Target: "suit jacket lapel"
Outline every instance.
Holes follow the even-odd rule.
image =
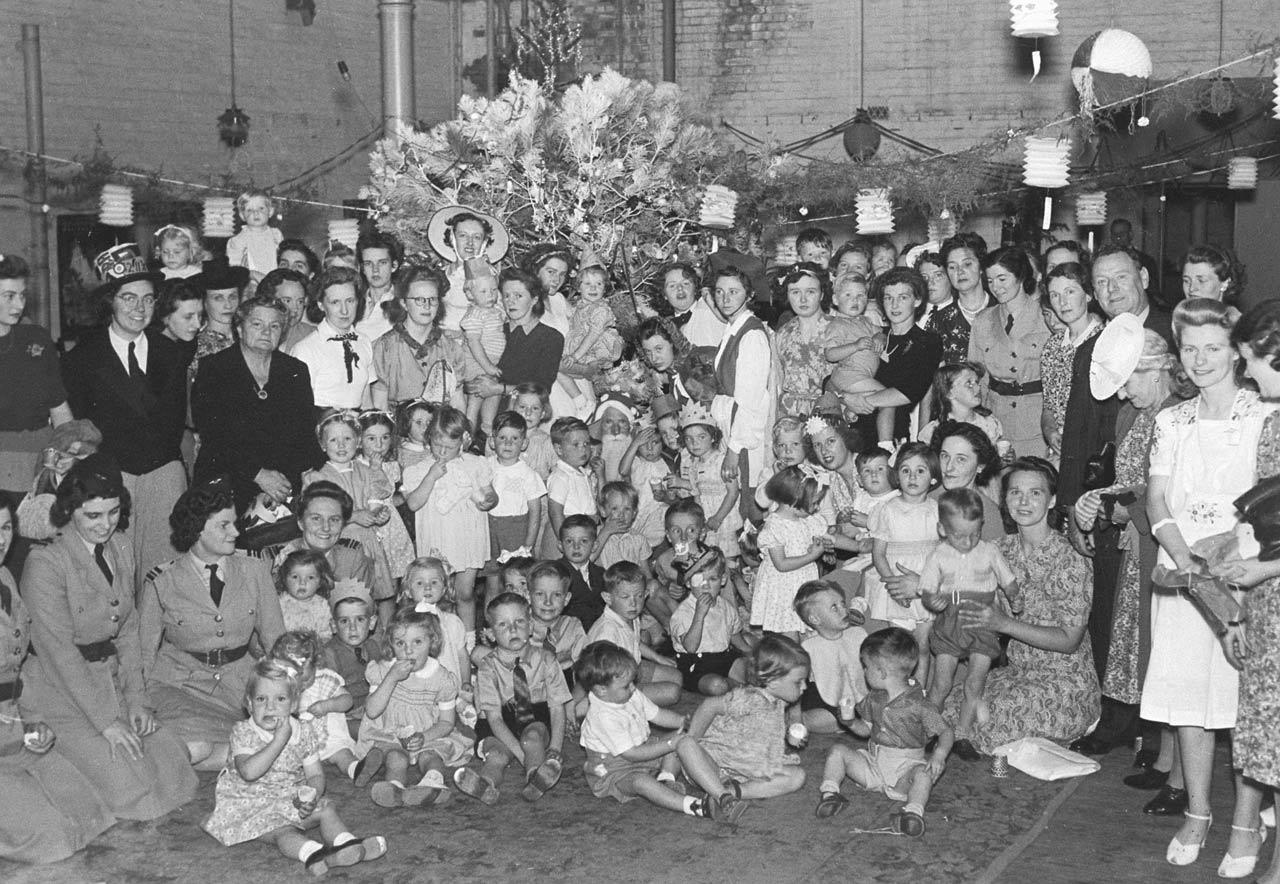
[[[98,351],[90,367],[99,371],[107,388],[122,401],[139,414],[146,415],[146,410],[142,393],[129,377],[127,370],[117,355],[111,344],[108,331],[104,328],[97,343]]]

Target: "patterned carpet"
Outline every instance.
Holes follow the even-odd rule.
[[[331,872],[325,880],[399,882],[559,881],[564,882],[729,882],[835,880],[854,882],[955,882],[976,880],[1011,844],[1033,827],[1054,797],[1069,785],[1039,782],[1012,770],[1009,779],[993,779],[985,763],[968,764],[954,759],[937,788],[926,817],[928,828],[922,839],[852,832],[886,826],[893,803],[882,797],[844,790],[854,804],[834,820],[818,821],[813,814],[823,757],[834,737],[816,737],[802,754],[809,781],[801,792],[752,806],[735,832],[708,821],[662,811],[638,800],[625,806],[591,797],[580,771],[581,750],[571,748],[564,782],[536,805],[525,804],[514,790],[492,809],[460,797],[445,808],[380,810],[348,782],[331,779],[331,790],[347,823],[358,833],[382,832],[390,842],[390,855],[374,863]],[[0,881],[22,884],[53,882],[212,882],[263,884],[308,879],[300,865],[285,860],[266,843],[223,848],[197,828],[212,807],[213,776],[205,775],[197,801],[157,823],[121,823],[76,857],[54,865],[33,868],[0,861]]]

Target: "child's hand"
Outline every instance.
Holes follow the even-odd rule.
[[[274,730],[273,739],[286,744],[292,735],[292,715],[285,715],[281,717]]]
[[[929,611],[935,613],[941,613],[949,607],[949,600],[943,593],[925,593],[922,597],[924,607]]]
[[[414,672],[414,662],[409,659],[397,659],[391,666],[388,672],[388,677],[394,679],[397,683],[406,679]]]
[[[820,556],[825,553],[828,548],[828,544],[824,543],[822,539],[816,537],[811,540],[808,552],[812,555]]]
[[[313,716],[318,718],[328,713],[327,710],[323,708],[327,701],[321,700],[310,705],[306,711]]]
[[[719,529],[722,521],[718,516],[714,515],[706,519],[706,528],[708,532],[713,533]]]
[[[414,734],[403,741],[404,748],[411,753],[417,753],[425,746],[425,738],[423,732],[415,732]]]
[[[926,766],[932,780],[936,782],[941,776],[945,770],[945,759],[935,757],[931,757]]]
[[[696,596],[694,617],[704,616],[710,612],[714,605],[715,599],[715,595],[709,594]]]
[[[432,464],[424,480],[438,480],[446,474],[448,468],[446,461],[436,459]]]
[[[353,511],[351,519],[353,523],[366,528],[371,528],[378,524],[376,515],[372,510],[362,508]]]

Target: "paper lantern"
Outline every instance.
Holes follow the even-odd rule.
[[[733,227],[739,195],[734,191],[721,185],[712,185],[707,186],[702,198],[699,223],[702,227],[720,229],[729,229]]]
[[[796,235],[791,235],[780,238],[775,244],[774,265],[781,267],[787,267],[797,262],[798,258],[796,248]]]
[[[856,224],[858,233],[864,235],[888,234],[894,232],[893,211],[888,189],[862,189],[856,199]]]
[[[1090,118],[1098,107],[1131,99],[1145,90],[1153,69],[1150,52],[1140,39],[1130,32],[1118,29],[1105,29],[1092,35],[1081,44],[1072,59],[1072,80],[1079,94],[1081,113]]]
[[[1052,0],[1010,0],[1011,28],[1013,37],[1026,38],[1036,38],[1058,36],[1059,32],[1057,9],[1057,3]]]
[[[938,216],[929,219],[927,223],[927,240],[939,244],[955,235],[957,230],[957,222],[955,216],[948,210],[944,209]]]
[[[856,162],[864,162],[874,157],[878,150],[881,140],[881,133],[865,109],[859,108],[849,126],[845,128],[842,139],[847,155]]]
[[[328,222],[328,238],[329,242],[338,241],[355,251],[359,235],[359,221],[355,219],[337,219]]]
[[[1273,115],[1275,119],[1280,120],[1280,55],[1274,60],[1274,111]]]
[[[1078,194],[1076,202],[1076,217],[1077,225],[1083,227],[1104,225],[1107,217],[1107,197],[1105,192],[1090,192]]]
[[[105,184],[102,189],[100,200],[100,223],[108,226],[119,227],[133,227],[133,191],[131,187],[111,184]]]
[[[203,204],[203,210],[202,233],[207,238],[228,238],[235,234],[235,219],[236,215],[235,200],[230,197],[207,197]]]
[[[1030,136],[1026,138],[1024,160],[1024,182],[1029,186],[1053,189],[1064,187],[1068,182],[1070,140],[1063,138]]]
[[[1228,169],[1228,188],[1232,190],[1251,190],[1256,188],[1258,177],[1258,162],[1256,158],[1250,157],[1234,157],[1229,160]]]

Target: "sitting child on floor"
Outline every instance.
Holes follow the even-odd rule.
[[[586,644],[602,640],[609,641],[632,654],[639,667],[637,682],[641,691],[655,704],[665,707],[673,705],[679,701],[682,678],[672,659],[659,654],[641,640],[641,627],[639,622],[648,594],[647,582],[639,566],[630,562],[618,562],[606,570],[604,598],[607,608],[587,633]]]
[[[567,602],[569,578],[560,562],[543,562],[534,567],[529,576],[529,593],[532,618],[531,625],[532,641],[545,647],[556,655],[557,662],[564,673],[569,687],[573,687],[573,667],[586,643],[586,633],[578,619],[564,613]]]
[[[451,607],[451,576],[448,563],[436,556],[425,556],[416,559],[410,564],[402,582],[401,604],[410,606],[417,612],[434,614],[438,618],[442,633],[442,647],[436,656],[444,667],[454,675],[461,691],[468,692],[471,684],[470,662],[466,647],[466,627],[454,611],[441,608],[442,603]]]
[[[308,631],[286,631],[274,642],[269,656],[296,668],[298,676],[300,718],[312,718],[323,724],[325,733],[323,743],[318,753],[321,761],[332,763],[353,780],[358,761],[355,753],[355,743],[347,727],[345,714],[352,708],[353,700],[341,676],[333,670],[321,666],[319,660],[321,649],[320,643],[314,632]]]
[[[918,649],[911,633],[898,627],[890,627],[872,634],[862,643],[861,660],[870,693],[855,706],[856,717],[847,723],[853,732],[870,740],[864,749],[837,742],[827,754],[816,813],[819,818],[833,817],[850,803],[840,792],[841,781],[847,776],[863,790],[881,792],[893,800],[907,803],[890,817],[894,831],[919,838],[925,831],[924,811],[933,786],[942,773],[953,742],[952,731],[938,711],[925,698],[920,687],[909,682],[918,661]],[[934,736],[938,743],[926,760],[925,747]]]
[[[287,630],[309,630],[324,638],[332,633],[329,599],[335,585],[333,571],[324,553],[303,547],[288,554],[276,573],[277,590],[285,626]]]
[[[324,666],[337,672],[342,678],[354,704],[347,713],[348,730],[352,737],[357,735],[369,689],[365,673],[368,662],[386,657],[387,651],[382,639],[374,634],[378,623],[376,608],[369,591],[360,583],[352,583],[333,599],[332,636],[325,643],[322,657]]]
[[[835,734],[843,721],[852,718],[854,705],[868,693],[860,659],[860,648],[867,635],[861,625],[862,615],[850,611],[840,587],[832,581],[819,579],[806,582],[797,592],[794,603],[797,614],[814,631],[800,642],[811,659],[811,678],[800,701],[803,723],[811,733]]]

